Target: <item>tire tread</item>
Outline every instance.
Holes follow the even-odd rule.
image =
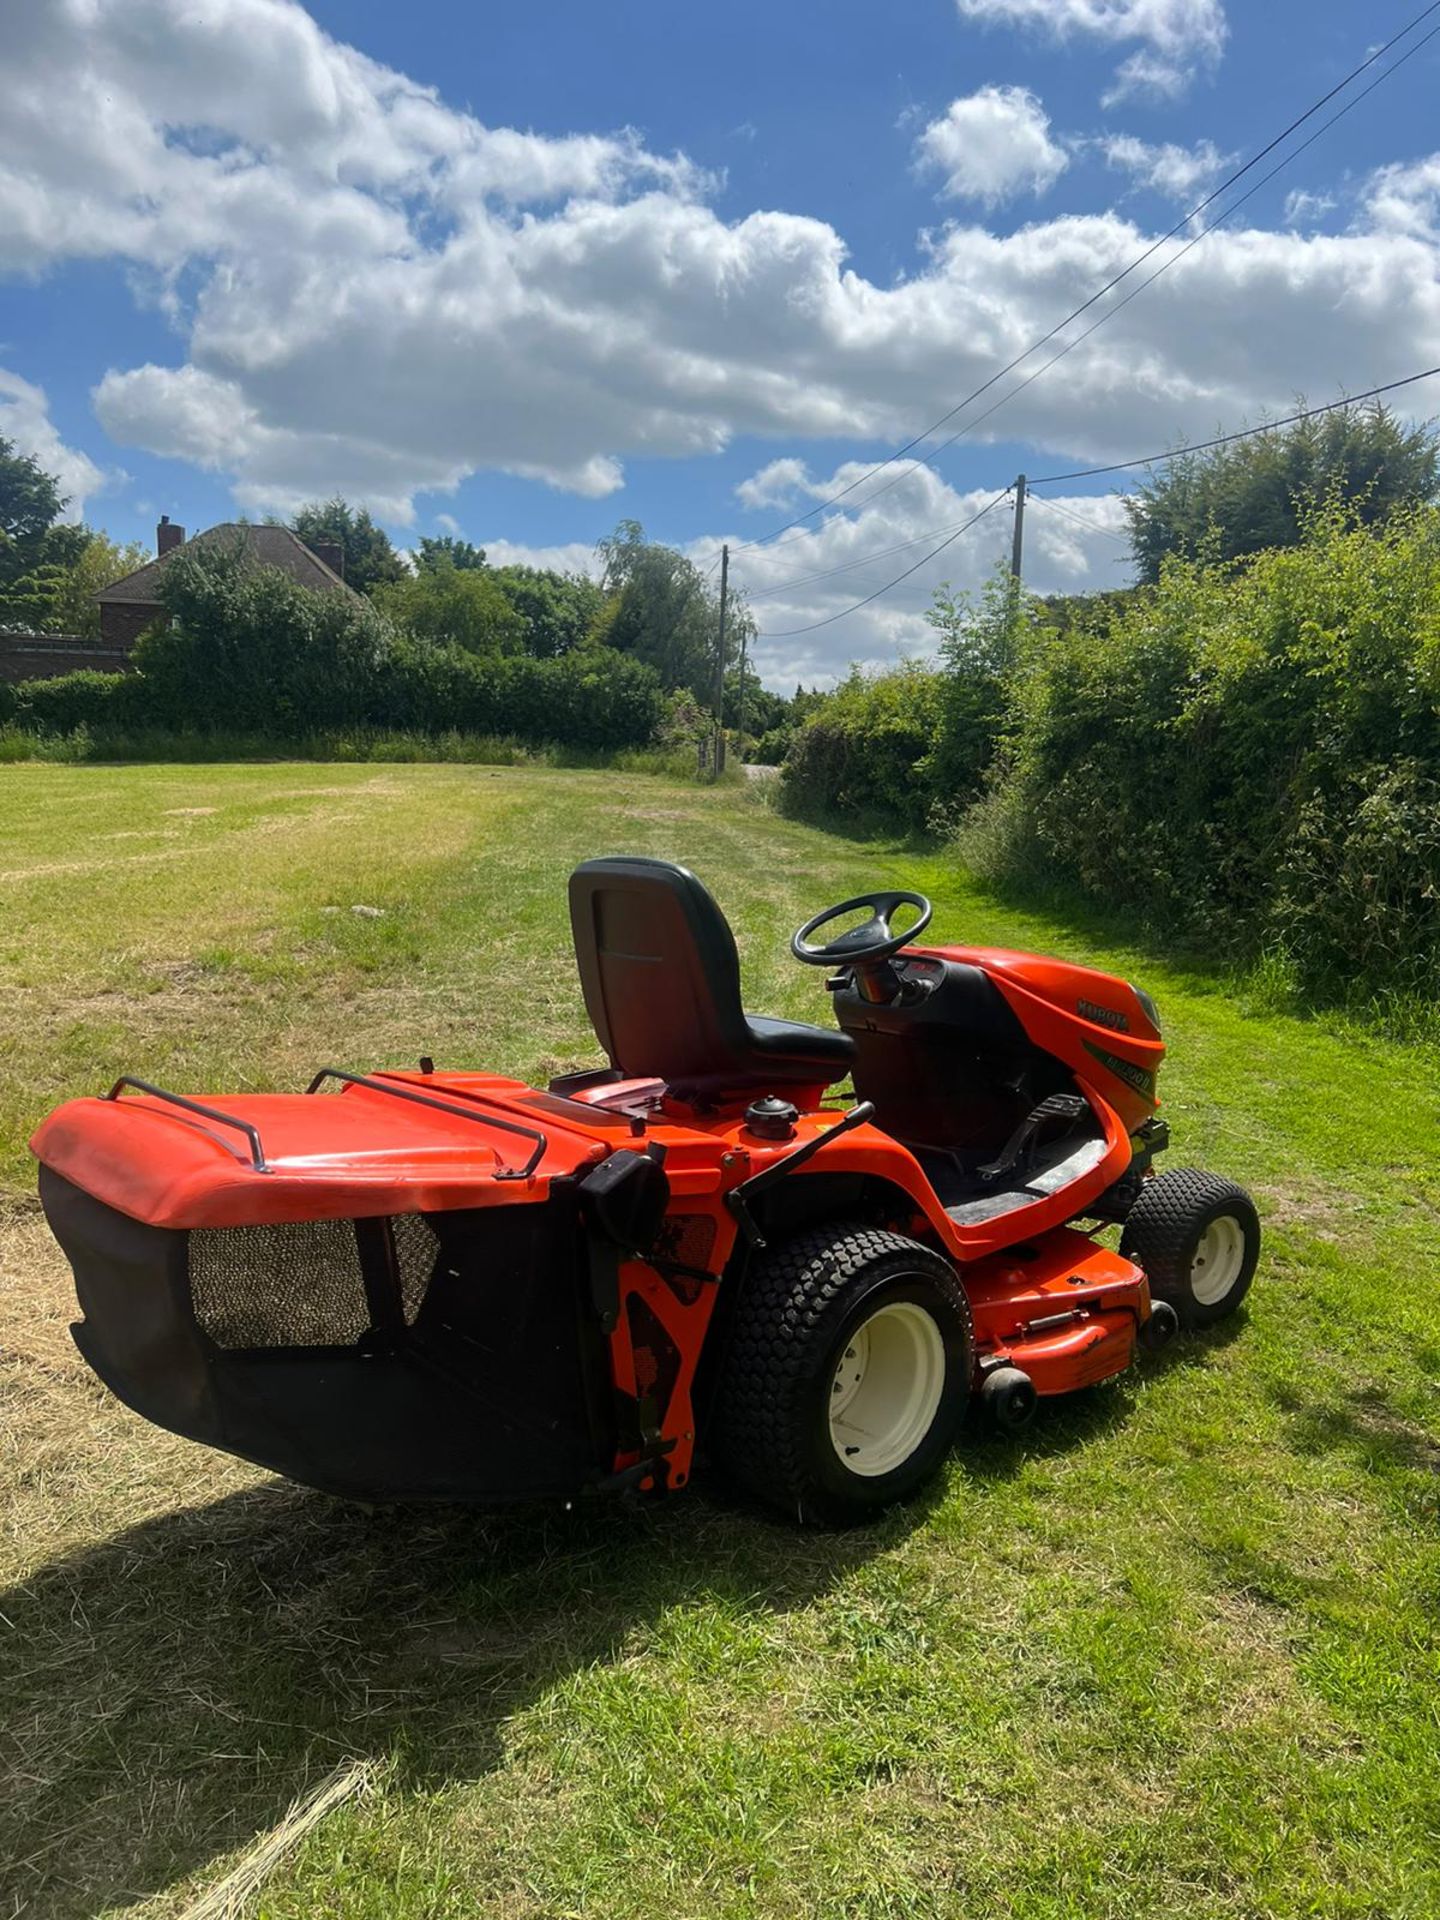
[[[949,1261],[908,1237],[881,1227],[845,1223],[806,1232],[762,1252],[745,1276],[719,1381],[711,1446],[717,1465],[746,1492],[803,1520],[821,1517],[805,1457],[801,1398],[813,1374],[815,1351],[837,1302],[877,1263],[886,1261],[932,1278],[958,1312],[970,1351],[971,1319],[963,1288]]]
[[[1126,1220],[1119,1248],[1122,1256],[1134,1260],[1145,1271],[1152,1295],[1173,1305],[1183,1325],[1207,1325],[1233,1312],[1249,1289],[1259,1248],[1260,1227],[1253,1201],[1243,1187],[1223,1177],[1197,1168],[1174,1168],[1146,1181]],[[1195,1301],[1190,1282],[1190,1264],[1198,1220],[1213,1216],[1227,1206],[1243,1221],[1250,1254],[1242,1279],[1226,1299],[1208,1308]]]

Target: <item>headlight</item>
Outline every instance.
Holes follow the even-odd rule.
[[[1149,993],[1132,983],[1132,988],[1144,1012],[1157,1033],[1162,1033],[1160,1017],[1155,1002]]]

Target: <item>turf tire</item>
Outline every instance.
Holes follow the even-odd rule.
[[[723,1474],[744,1491],[802,1523],[837,1526],[858,1523],[912,1494],[935,1472],[954,1441],[968,1404],[973,1366],[972,1322],[963,1288],[950,1262],[904,1235],[863,1225],[839,1225],[798,1235],[759,1254],[745,1276],[718,1385],[711,1439],[712,1459]],[[930,1426],[895,1469],[866,1476],[847,1467],[830,1436],[830,1399],[839,1361],[852,1337],[884,1307],[906,1303],[920,1307],[935,1322],[944,1350],[943,1384]]]
[[[1244,1189],[1227,1179],[1196,1169],[1178,1168],[1146,1181],[1126,1220],[1119,1251],[1145,1271],[1153,1298],[1169,1302],[1184,1327],[1206,1327],[1234,1313],[1250,1288],[1259,1256],[1262,1233],[1255,1205]],[[1212,1241],[1230,1239],[1234,1255],[1225,1263],[1230,1276],[1220,1296],[1204,1297],[1203,1268],[1197,1285],[1197,1257],[1208,1234]]]

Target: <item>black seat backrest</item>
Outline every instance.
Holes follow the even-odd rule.
[[[673,1085],[723,1079],[750,1054],[753,1040],[742,1005],[738,953],[728,923],[708,891],[692,873],[676,864],[644,856],[597,858],[578,867],[570,878],[569,895],[575,951],[586,1006],[597,1036],[613,1065],[628,1077],[661,1077]]]

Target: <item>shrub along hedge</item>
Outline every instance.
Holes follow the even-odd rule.
[[[187,700],[194,663],[168,650],[163,666],[132,674],[79,672],[49,680],[23,683],[14,690],[13,723],[29,731],[59,737],[84,726],[99,745],[108,734],[149,729],[193,736],[210,732],[257,739],[298,740],[351,728],[437,737],[450,733],[497,736],[522,743],[545,744],[602,753],[648,745],[654,736],[663,705],[657,679],[647,667],[622,655],[600,649],[548,659],[476,657],[460,650],[401,645],[380,662],[361,702],[316,697],[309,706],[295,697],[293,684],[268,712],[253,701],[237,698],[227,719],[219,688],[208,686],[202,718],[192,718]]]
[[[838,818],[852,822],[920,828],[925,825],[934,797],[929,763],[939,735],[945,705],[941,673],[909,664],[878,676],[853,671],[793,738],[783,764],[780,794],[784,810],[801,818]]]
[[[239,555],[179,555],[166,569],[164,590],[173,623],[141,636],[133,675],[80,672],[15,689],[14,723],[50,736],[85,727],[98,742],[108,733],[153,728],[294,740],[354,728],[502,736],[512,740],[604,752],[647,745],[663,717],[661,687],[651,668],[607,648],[582,648],[552,659],[477,653],[400,636],[370,604],[352,596],[310,594],[275,570],[245,566]]]
[[[367,714],[370,724],[437,732],[451,729],[604,751],[642,745],[652,739],[662,718],[663,701],[657,676],[643,664],[606,648],[583,649],[545,660],[526,656],[477,656],[458,649],[398,641],[380,667]]]
[[[939,665],[933,668],[911,662],[879,674],[854,671],[792,735],[785,754],[781,798],[786,810],[801,816],[846,819],[932,832],[952,825],[980,793],[1006,721],[1009,683],[1040,615],[1040,603],[1017,591],[1006,568],[999,568],[976,599],[941,587],[926,617],[938,639]]]
[[[1376,533],[1346,525],[1337,511],[1317,516],[1304,544],[1224,568],[1172,560],[1157,587],[1139,596],[1104,629],[1048,637],[1013,683],[1013,728],[1002,776],[961,832],[966,857],[996,880],[1068,884],[1153,926],[1184,931],[1218,952],[1269,949],[1309,997],[1347,999],[1396,992],[1440,999],[1440,516],[1421,510]]]
[[[136,712],[133,676],[89,670],[78,670],[64,676],[20,683],[15,689],[14,721],[32,731],[53,735],[69,734],[81,727],[93,729],[102,724],[122,724]]]

